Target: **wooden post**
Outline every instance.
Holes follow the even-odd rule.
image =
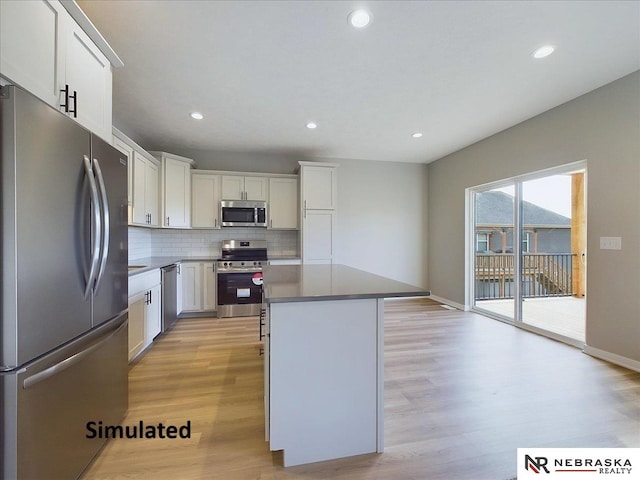
[[[586,258],[585,200],[584,191],[584,173],[576,173],[571,175],[571,207],[572,211],[571,226],[571,250],[574,255],[572,263],[572,283],[574,296],[579,297],[584,297],[586,293],[586,267],[583,263],[583,258]]]

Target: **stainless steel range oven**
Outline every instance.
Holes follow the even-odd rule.
[[[267,246],[265,240],[224,240],[222,244],[222,255],[217,264],[217,311],[218,317],[230,317],[259,315],[262,302],[262,266],[267,262]]]

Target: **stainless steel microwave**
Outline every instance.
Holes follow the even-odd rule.
[[[222,227],[267,227],[267,203],[263,201],[256,201],[224,200],[220,202],[220,218]]]

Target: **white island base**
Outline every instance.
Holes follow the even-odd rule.
[[[384,451],[383,430],[383,298],[363,298],[269,304],[265,326],[268,337],[265,343],[265,406],[266,434],[271,450],[284,450],[284,467],[349,456]]]

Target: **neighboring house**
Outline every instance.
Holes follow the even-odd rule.
[[[571,254],[571,219],[526,201],[523,204],[524,233],[523,238],[523,256],[522,263],[524,296],[529,297],[560,295],[571,295],[573,291],[571,280],[573,256]],[[513,220],[514,199],[512,195],[499,191],[490,191],[477,194],[475,207],[476,217],[476,299],[512,298],[514,294],[514,263]]]
[[[514,197],[508,194],[497,190],[477,194],[476,201],[476,253],[513,253],[513,221]],[[524,201],[524,220],[523,253],[571,253],[571,219],[531,203]]]

